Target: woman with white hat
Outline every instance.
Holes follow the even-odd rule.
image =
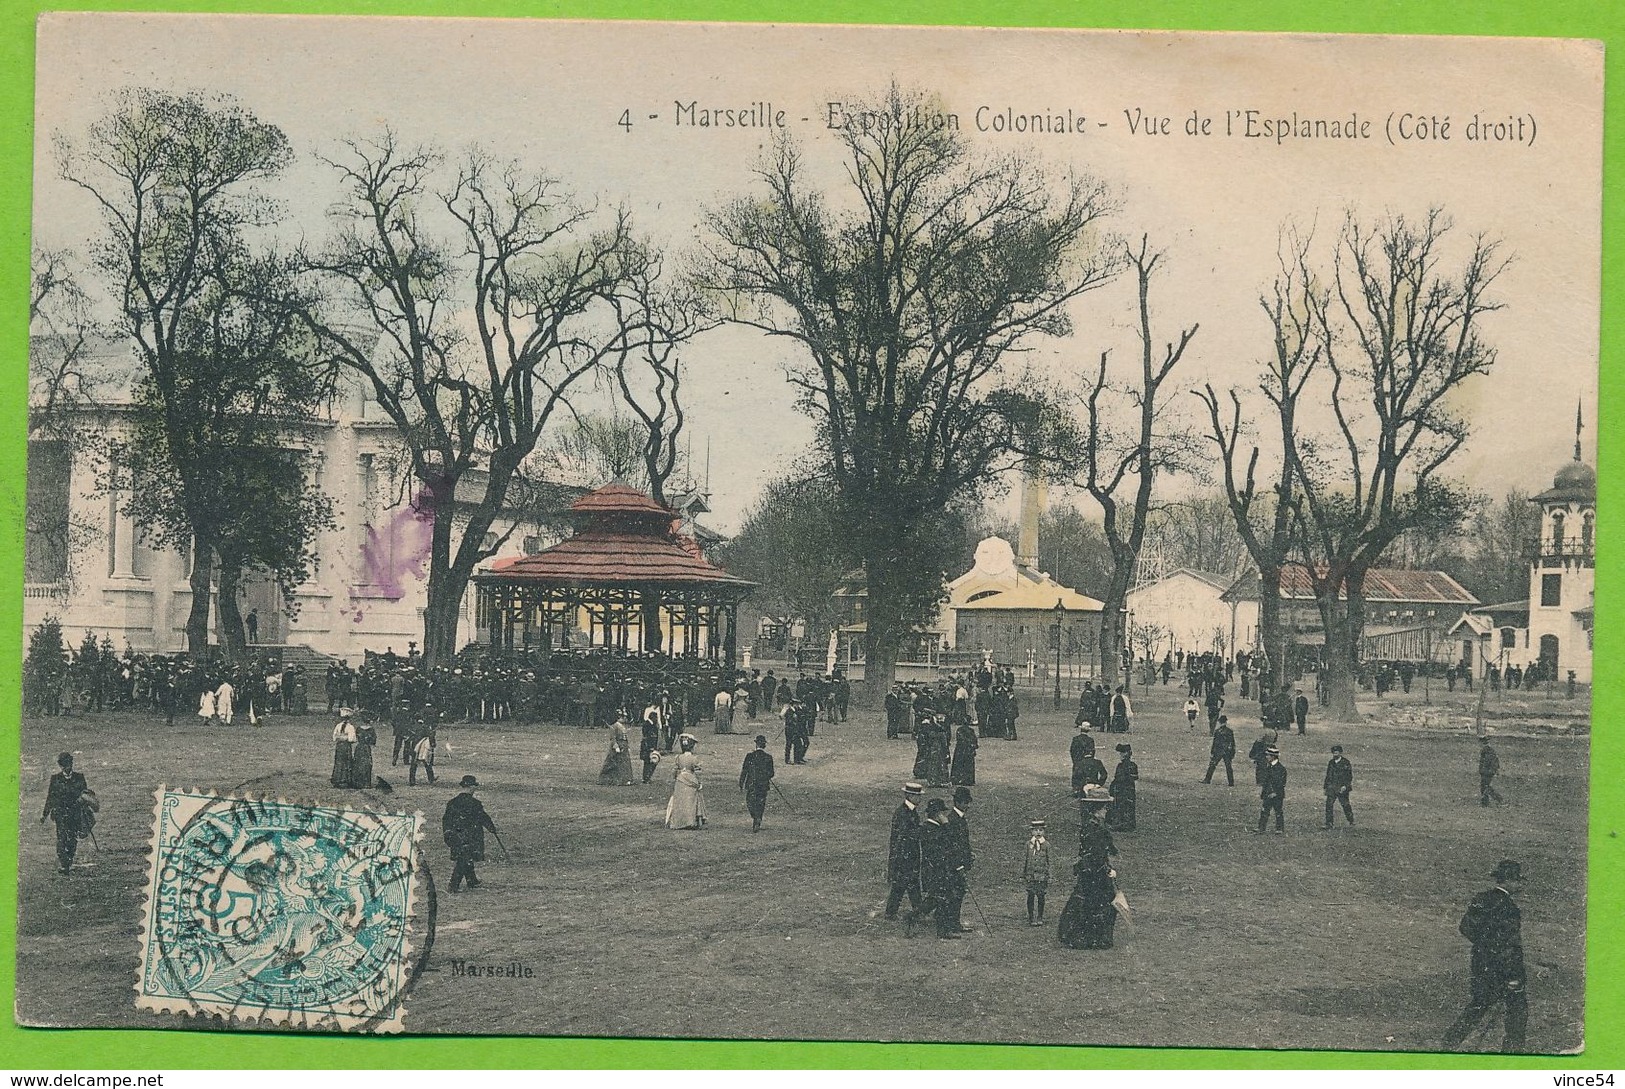
[[[352,786],[354,750],[357,736],[352,720],[352,711],[348,708],[340,708],[338,721],[333,730],[334,757],[330,782],[334,787],[348,787]]]

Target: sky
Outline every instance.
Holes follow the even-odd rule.
[[[1105,181],[1120,206],[1108,228],[1167,251],[1153,316],[1159,341],[1200,324],[1180,373],[1183,385],[1249,388],[1271,338],[1257,299],[1273,273],[1278,232],[1285,221],[1312,228],[1325,253],[1347,209],[1364,219],[1443,205],[1456,223],[1455,257],[1477,231],[1499,238],[1513,259],[1496,287],[1504,307],[1483,323],[1500,356],[1492,374],[1463,390],[1456,407],[1473,423],[1473,437],[1452,464],[1457,475],[1486,491],[1541,488],[1572,451],[1576,400],[1585,406],[1584,456],[1593,461],[1598,349],[1602,47],[1558,40],[1468,39],[313,17],[59,14],[41,17],[37,76],[35,244],[84,250],[97,222],[87,196],[59,178],[52,139],[80,137],[118,88],[133,85],[227,93],[287,133],[299,158],[275,188],[289,211],[289,234],[321,240],[337,187],[320,157],[387,124],[404,140],[457,149],[471,142],[553,174],[584,199],[629,207],[639,228],[679,256],[702,237],[704,209],[752,189],[752,171],[774,130],[761,126],[699,127],[701,110],[778,115],[831,189],[842,183],[829,105],[874,96],[892,80],[939,95],[977,154],[1021,154]],[[702,472],[708,447],[714,525],[731,532],[767,482],[803,455],[812,432],[783,377],[794,348],[736,327],[699,338],[684,353],[693,452]],[[1035,345],[1029,359],[1038,380],[1057,390],[1077,389],[1104,349],[1120,364],[1138,357],[1132,281],[1122,278],[1078,300],[1072,338]],[[1352,127],[1363,139],[1262,136],[1265,122],[1295,117]],[[996,132],[994,118],[1036,114],[1064,132]]]

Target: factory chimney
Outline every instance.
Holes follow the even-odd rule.
[[[1038,538],[1040,521],[1046,505],[1047,488],[1043,478],[1030,471],[1023,474],[1021,490],[1021,508],[1016,556],[1018,566],[1036,569],[1038,564]]]

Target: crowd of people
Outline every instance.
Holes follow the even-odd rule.
[[[667,829],[700,830],[708,825],[698,722],[724,735],[769,714],[782,720],[785,765],[804,764],[817,724],[847,721],[852,688],[841,671],[780,678],[773,669],[725,670],[715,664],[602,653],[559,652],[542,659],[500,659],[480,653],[441,667],[387,652],[367,655],[358,670],[338,660],[325,671],[323,695],[335,715],[330,783],[338,789],[395,789],[379,776],[374,751],[386,723],[392,736],[390,767],[407,764],[407,785],[434,784],[438,732],[447,722],[543,722],[609,729],[609,745],[597,778],[606,786],[630,786],[640,778],[649,784],[663,764],[670,764],[671,787],[662,819]],[[905,934],[928,926],[942,940],[966,934],[965,904],[974,901],[971,820],[982,740],[1016,740],[1019,703],[1012,671],[990,664],[923,683],[898,683],[885,697],[885,736],[915,740],[913,774],[891,819],[884,918],[897,919],[906,898]],[[1130,910],[1116,871],[1118,836],[1138,830],[1139,767],[1134,758],[1135,711],[1128,689],[1090,682],[1081,690],[1069,747],[1072,796],[1081,814],[1068,894],[1055,925],[1058,942],[1077,949],[1111,949],[1117,920]],[[308,701],[300,670],[262,659],[235,666],[197,665],[180,656],[103,657],[104,701],[122,707],[149,701],[170,712],[195,700],[198,716],[226,725],[276,712],[305,713]],[[1182,657],[1189,697],[1181,709],[1191,731],[1205,706],[1210,736],[1206,785],[1221,763],[1232,787],[1237,744],[1225,705],[1225,690],[1240,673],[1242,698],[1257,701],[1262,730],[1247,752],[1260,799],[1255,834],[1286,833],[1288,770],[1282,760],[1279,732],[1294,723],[1302,734],[1311,704],[1299,689],[1259,685],[1260,660],[1202,655]],[[1521,952],[1508,888],[1520,874],[1510,861],[1497,870],[1498,889],[1477,899],[1461,929],[1474,945],[1473,1002],[1459,1024],[1471,1027],[1495,1001],[1507,1002],[1507,1049],[1522,1047]],[[442,831],[453,862],[450,892],[481,887],[474,870],[496,825],[475,796],[479,781],[469,773],[445,808]],[[66,752],[51,782],[41,819],[56,821],[59,872],[71,871],[76,844],[95,826],[94,794]],[[1049,886],[1060,872],[1044,817],[1031,819],[1019,870],[1029,926],[1045,926]],[[736,777],[754,833],[762,829],[777,770],[766,732],[756,735]],[[1338,812],[1353,826],[1354,765],[1340,745],[1331,745],[1323,782],[1323,827],[1330,829]],[[1478,762],[1483,805],[1502,800],[1492,784],[1501,767],[1490,737],[1484,736]],[[1116,764],[1110,771],[1097,753],[1096,734],[1111,735]]]

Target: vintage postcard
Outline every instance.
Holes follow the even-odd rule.
[[[33,1026],[1574,1053],[1583,1043],[1595,537],[1603,50],[1587,41],[486,20],[57,13],[38,23],[16,1019]]]

